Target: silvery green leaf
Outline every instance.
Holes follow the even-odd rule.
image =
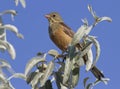
[[[102,17],[98,19],[100,21],[98,22],[105,21],[112,22],[112,19],[109,17],[105,17],[107,16],[103,17]]]
[[[62,72],[60,73],[64,72],[65,67],[65,63],[63,62],[56,62],[61,65],[58,70],[58,72]]]
[[[16,14],[17,16],[17,12],[14,10],[7,10],[2,12],[1,11],[0,16],[7,14],[11,14],[15,16]]]
[[[6,46],[5,47],[8,51],[12,59],[15,59],[16,55],[16,53],[14,47],[8,42],[0,40],[0,45]]]
[[[22,39],[25,37],[20,33],[19,33],[17,28],[13,25],[8,24],[6,25],[0,26],[0,28],[4,28],[5,29],[10,30],[16,34],[16,36]]]
[[[37,64],[41,62],[45,61],[46,55],[47,54],[42,54],[44,55],[34,57],[30,60],[29,61],[26,65],[25,70],[25,75],[27,75],[32,68]]]
[[[19,0],[13,0],[15,1],[15,5],[18,6]]]
[[[4,84],[1,84],[0,87],[0,89],[11,89],[8,85]]]
[[[88,20],[85,18],[86,19],[82,19],[82,21],[84,24],[84,25],[88,26]]]
[[[72,86],[74,87],[78,84],[80,73],[79,74],[80,70],[80,67],[73,66],[74,68],[72,70],[72,76],[71,74],[72,80]]]
[[[90,77],[86,77],[83,81],[84,87],[85,88],[88,80],[89,78]]]
[[[101,51],[99,42],[96,40],[94,36],[88,36],[88,39],[92,41],[95,46],[96,50],[96,55],[92,66],[96,66],[95,65],[99,58],[100,54]]]
[[[93,61],[93,56],[92,49],[90,49],[90,51],[89,49],[87,53],[88,57],[88,60],[86,62],[86,71],[89,71],[91,69]]]
[[[2,40],[6,41],[6,32],[4,32],[2,33],[0,29],[0,34],[1,32],[0,36],[0,40]]]
[[[69,78],[71,70],[72,70],[73,64],[68,56],[66,59],[64,74],[63,77],[63,84],[66,84]]]
[[[3,81],[1,82],[6,83],[7,81],[7,80],[4,74],[2,73],[0,73],[0,81]]]
[[[68,46],[68,56],[70,59],[71,60],[75,57],[75,53],[76,49],[74,45],[70,45],[72,46]]]
[[[107,85],[109,83],[107,82],[111,80],[108,78],[101,78],[102,83],[103,82],[105,82],[103,83]]]
[[[89,83],[86,87],[85,89],[93,89],[93,84],[91,83]]]
[[[88,26],[86,30],[85,35],[88,35],[91,31],[93,27],[93,25],[89,26]]]
[[[45,70],[43,78],[40,80],[40,83],[41,87],[44,86],[44,85],[49,77],[50,77],[54,69],[55,63],[54,65],[54,61],[50,61],[48,65],[46,70]]]
[[[23,7],[24,9],[26,7],[26,3],[25,0],[19,0]]]
[[[7,49],[6,48],[4,45],[0,45],[0,51],[3,52]]]
[[[18,13],[14,10],[8,10],[1,12],[0,15],[1,16],[5,14],[11,14],[12,21],[13,19],[14,21],[14,16],[18,15],[16,14]]]
[[[61,71],[57,71],[59,72],[54,72],[54,75],[58,89],[63,89],[61,87],[63,78],[62,73]]]
[[[4,28],[0,28],[0,40],[2,40],[6,41],[6,32]],[[0,26],[4,25],[3,24],[2,17],[0,15]]]
[[[7,42],[8,48],[7,49],[12,59],[15,59],[16,57],[16,53],[14,47],[12,46],[13,45]]]
[[[77,54],[81,56],[79,57],[82,57],[91,49],[92,43],[90,42],[88,42],[85,46],[83,50]]]
[[[52,49],[48,51],[48,54],[53,56],[56,57],[59,55],[58,51],[53,49]]]
[[[91,5],[88,5],[88,9],[94,18],[94,19],[98,19],[98,17],[94,11],[93,10]]]
[[[26,76],[24,74],[20,73],[16,73],[14,74],[7,79],[9,81],[13,78],[20,78],[26,80]]]
[[[35,89],[36,85],[39,83],[39,79],[41,79],[41,78],[44,74],[45,73],[38,72],[34,77],[31,82],[32,88]]]
[[[82,25],[74,35],[72,40],[71,45],[76,45],[78,42],[79,44],[79,42],[83,37],[85,34],[87,27],[88,26]]]
[[[53,89],[52,84],[50,79],[48,80],[47,80],[44,86],[39,88],[40,89]]]
[[[35,72],[32,72],[28,75],[26,81],[28,85],[30,82],[31,82],[38,72],[34,71]]]
[[[0,69],[1,67],[12,68],[10,64],[6,61],[2,59],[0,59],[0,64],[1,62]]]

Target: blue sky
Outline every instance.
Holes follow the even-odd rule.
[[[69,26],[75,31],[82,25],[81,19],[86,18],[87,18],[90,23],[92,23],[93,19],[87,8],[88,4],[92,5],[94,10],[96,11],[97,15],[102,16],[108,16],[112,18],[112,23],[104,22],[103,22],[99,24],[92,30],[90,34],[93,35],[97,36],[101,46],[101,53],[100,58],[97,64],[98,67],[104,72],[105,76],[110,78],[111,79],[108,84],[109,85],[103,85],[105,84],[101,83],[94,87],[94,89],[118,89],[119,85],[119,78],[120,72],[118,69],[120,64],[119,55],[119,44],[120,46],[119,37],[119,32],[120,34],[119,27],[119,21],[120,11],[119,13],[120,4],[119,6],[120,1],[118,0],[113,1],[111,0],[59,0],[61,1],[54,0],[50,1],[40,0],[26,0],[27,5],[25,9],[20,5],[20,4],[16,7],[13,1],[15,0],[1,0],[0,3],[0,12],[5,11],[3,10],[13,9],[17,10],[18,14],[15,18],[15,21],[11,21],[10,15],[7,15],[3,16],[3,18],[4,24],[8,24],[6,23],[12,24],[17,26],[20,32],[24,35],[25,39],[23,40],[16,38],[16,37],[12,32],[8,31],[7,32],[7,38],[10,43],[14,45],[15,49],[16,49],[17,55],[16,59],[13,62],[7,52],[3,53],[0,53],[0,58],[6,59],[7,61],[11,63],[12,66],[16,72],[22,72],[23,74],[25,66],[29,59],[30,59],[35,56],[37,52],[41,51],[42,52],[46,52],[51,49],[55,49],[60,51],[52,42],[49,38],[48,31],[48,22],[44,16],[46,14],[54,11],[59,12],[64,20],[65,23]],[[16,89],[31,89],[29,85],[26,85],[25,81],[24,81],[20,79],[12,79],[12,82]],[[90,73],[86,73],[84,69],[82,69],[81,74],[81,79],[78,86],[74,89],[83,89],[83,86],[82,81],[85,76],[89,76],[93,79],[93,75]]]

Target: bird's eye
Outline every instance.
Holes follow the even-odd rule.
[[[54,17],[56,17],[55,13],[53,16]]]

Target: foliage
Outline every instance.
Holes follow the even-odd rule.
[[[93,36],[89,35],[90,31],[100,22],[104,21],[105,20],[109,22],[113,21],[108,17],[98,17],[92,9],[93,8],[89,5],[88,4],[88,9],[92,15],[94,19],[94,23],[91,25],[89,25],[87,19],[83,19],[83,24],[78,30],[75,34],[71,43],[72,44],[69,44],[67,51],[62,54],[61,54],[56,50],[52,49],[45,53],[38,53],[36,56],[29,60],[29,61],[26,65],[25,72],[23,73],[16,73],[8,62],[2,59],[0,59],[0,89],[15,89],[12,85],[10,81],[13,78],[21,78],[25,80],[28,84],[30,84],[32,89],[53,89],[52,85],[52,81],[53,83],[55,81],[58,88],[59,89],[72,89],[76,87],[74,86],[77,86],[79,80],[80,72],[80,67],[84,65],[84,61],[82,57],[86,54],[88,54],[88,59],[85,66],[86,66],[86,71],[90,71],[91,68],[95,65],[99,58],[100,54],[100,45],[95,36]],[[0,50],[3,52],[7,50],[9,53],[12,59],[15,59],[16,55],[15,49],[14,49],[13,45],[8,42],[6,36],[6,30],[9,30],[15,33],[15,35],[19,38],[24,38],[22,34],[20,33],[19,32],[16,26],[9,24],[7,24],[3,25],[2,19],[2,15],[9,14],[11,15],[13,21],[15,15],[17,14],[16,11],[12,10],[7,10],[5,11],[0,13]],[[109,78],[101,78],[101,80],[98,80],[98,78],[95,82],[91,83],[91,82],[87,84],[87,82],[89,79],[89,77],[88,77],[83,80],[84,86],[85,89],[90,89],[94,86],[100,82],[104,82],[106,85],[109,80]],[[82,42],[86,44],[85,45],[81,50],[77,50],[75,47],[77,43],[81,42],[79,41],[84,41]],[[19,0],[14,0],[16,5],[18,5],[18,2],[21,1],[20,2],[25,9],[25,7],[26,5],[24,0]],[[95,46],[96,50],[95,58],[94,56],[93,58],[92,46]],[[11,76],[7,76],[3,71],[5,69],[6,69],[10,72]],[[51,57],[47,57],[50,56],[52,57],[52,60],[48,62],[47,59]],[[34,68],[35,70],[32,69]]]

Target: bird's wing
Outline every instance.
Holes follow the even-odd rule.
[[[63,30],[67,35],[73,38],[74,34],[73,30],[71,30],[71,28],[67,26],[67,25],[62,22],[60,24],[62,25],[64,29]]]

